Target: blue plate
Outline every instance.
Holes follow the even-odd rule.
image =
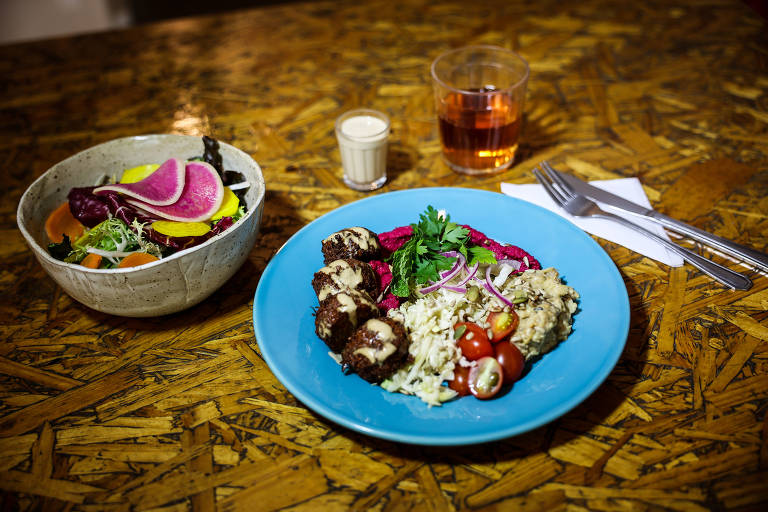
[[[425,188],[381,194],[345,205],[313,221],[291,237],[266,267],[255,294],[253,317],[256,338],[265,360],[274,374],[297,399],[325,418],[366,435],[419,445],[463,445],[497,440],[532,430],[561,416],[586,399],[609,375],[622,353],[629,329],[629,303],[624,283],[613,262],[599,245],[574,225],[542,208],[498,193],[460,188]],[[536,257],[544,267],[557,267],[564,281],[578,291],[581,297],[571,336],[533,365],[530,371],[504,395],[484,402],[469,396],[431,409],[417,397],[389,393],[353,375],[344,375],[336,362],[329,356],[327,346],[315,335],[313,309],[318,303],[310,284],[314,273],[323,266],[321,242],[328,235],[346,227],[363,226],[379,233],[416,222],[428,205],[447,211],[455,222],[470,225],[494,239],[522,247]]]

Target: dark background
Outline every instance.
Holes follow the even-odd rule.
[[[186,0],[182,2],[159,2],[155,0],[130,0],[130,7],[134,23],[138,24],[190,16],[263,6],[290,3],[296,0]]]
[[[220,12],[258,6],[290,3],[295,0],[189,0],[182,2],[159,2],[155,0],[130,0],[134,23],[138,24],[181,17]],[[764,18],[768,18],[768,0],[741,0]]]

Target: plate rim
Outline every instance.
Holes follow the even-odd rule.
[[[311,221],[296,232],[282,245],[268,263],[261,276],[254,295],[252,313],[252,322],[256,340],[262,355],[270,370],[286,389],[304,406],[330,421],[349,430],[384,440],[424,446],[461,446],[492,442],[522,434],[545,425],[566,414],[581,404],[601,386],[613,370],[621,357],[629,334],[631,315],[629,299],[625,283],[617,266],[604,249],[588,234],[564,218],[538,205],[494,191],[461,187],[421,187],[382,193],[360,199],[340,206]],[[547,412],[520,424],[485,433],[452,435],[437,437],[378,429],[349,418],[304,392],[300,387],[295,386],[271,357],[270,349],[265,350],[259,340],[262,334],[257,317],[257,303],[262,284],[267,281],[277,266],[274,262],[285,248],[298,239],[316,223],[327,217],[372,201],[381,201],[382,197],[438,193],[443,190],[458,191],[480,195],[502,196],[512,204],[519,203],[539,211],[554,222],[560,223],[573,233],[599,249],[598,253],[603,260],[608,271],[622,286],[621,303],[617,307],[620,311],[620,323],[616,331],[621,333],[613,351],[606,354],[610,356],[590,381],[591,385],[585,386]]]

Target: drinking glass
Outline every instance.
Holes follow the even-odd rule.
[[[431,67],[443,158],[452,169],[461,173],[473,175],[494,173],[507,168],[512,164],[517,149],[522,122],[523,106],[529,73],[528,63],[514,52],[500,47],[486,45],[462,47],[445,52],[434,60]]]
[[[370,191],[381,187],[386,181],[386,167],[388,140],[390,121],[386,114],[372,109],[356,109],[344,113],[336,120],[335,129],[344,171],[343,178],[345,184],[353,189],[361,191]]]

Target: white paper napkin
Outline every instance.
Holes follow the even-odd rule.
[[[501,183],[501,190],[504,194],[539,205],[567,219],[580,228],[592,234],[621,245],[655,260],[674,267],[683,266],[682,258],[651,239],[640,234],[613,221],[602,219],[576,218],[557,207],[540,184],[519,184]],[[633,177],[613,180],[597,181],[591,181],[590,184],[620,196],[647,208],[651,208],[650,203],[638,179]],[[669,241],[669,238],[662,227],[650,221],[628,214],[620,213],[613,209],[606,209],[642,226]]]

